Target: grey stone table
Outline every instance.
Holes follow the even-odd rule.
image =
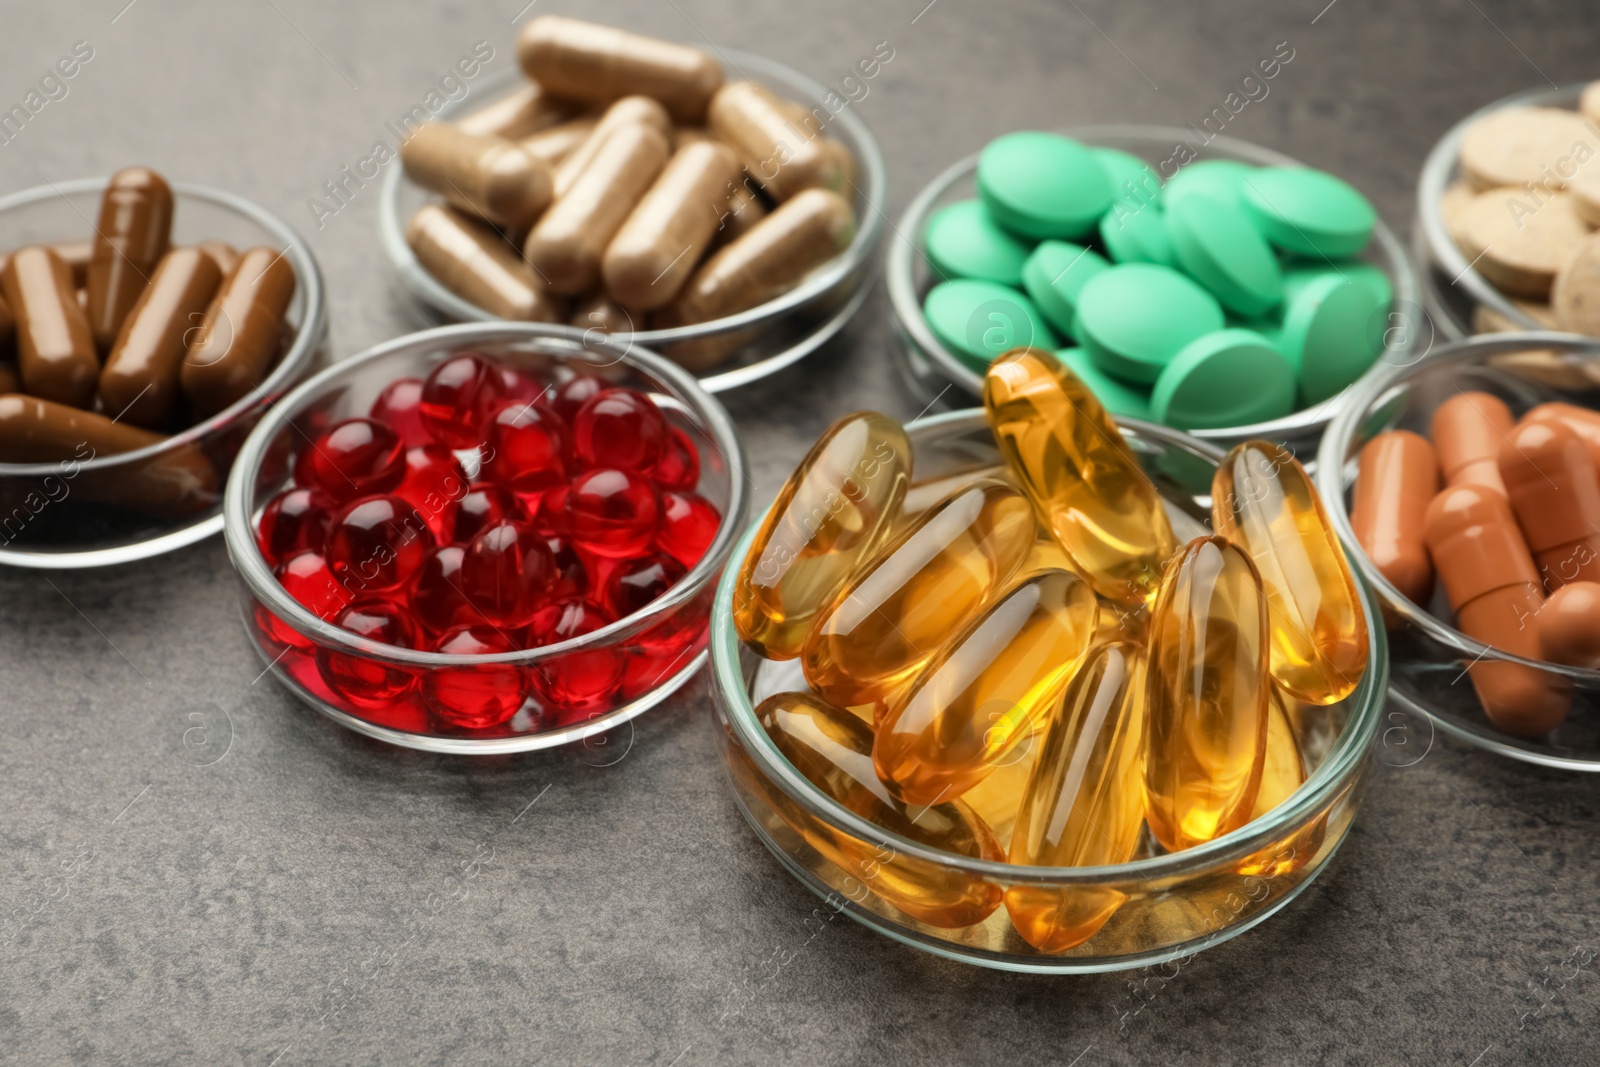
[[[0,573],[0,942],[0,1058],[17,1062],[416,1063],[531,1061],[636,1064],[903,1062],[1546,1064],[1596,1062],[1600,967],[1570,972],[1600,944],[1600,860],[1594,849],[1600,780],[1503,763],[1411,724],[1410,748],[1385,756],[1344,851],[1311,889],[1267,925],[1168,971],[1062,980],[991,973],[918,954],[840,919],[814,937],[800,922],[815,903],[753,839],[724,790],[703,683],[694,684],[608,748],[473,761],[395,750],[347,733],[299,705],[262,672],[237,620],[231,569],[216,539],[153,563],[78,574]],[[0,43],[0,110],[8,110],[78,40],[94,57],[0,152],[0,190],[140,163],[240,192],[289,218],[307,234],[330,282],[334,352],[344,356],[412,328],[391,294],[375,234],[375,190],[318,219],[308,205],[479,40],[494,47],[490,70],[511,66],[514,22],[554,8],[654,33],[767,53],[834,85],[884,41],[894,56],[854,105],[879,135],[890,166],[893,216],[938,169],[1005,130],[1097,121],[1199,122],[1285,41],[1294,58],[1226,129],[1352,178],[1399,228],[1409,227],[1414,176],[1431,142],[1464,111],[1517,89],[1596,76],[1593,6],[1577,2],[1315,0],[1178,4],[951,0],[572,3],[514,0],[396,4],[280,0],[222,5],[186,0],[11,3]],[[918,412],[891,369],[889,310],[880,290],[845,334],[805,364],[726,399],[748,443],[760,496],[767,499],[805,446],[837,414],[870,405],[902,419]]]

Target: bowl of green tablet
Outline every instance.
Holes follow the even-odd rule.
[[[1056,132],[1022,131],[1003,135],[935,179],[909,207],[890,251],[886,275],[902,342],[901,365],[913,387],[931,399],[955,384],[976,395],[991,359],[1024,344],[1056,350],[1115,415],[1169,425],[1222,445],[1260,436],[1312,450],[1347,387],[1377,367],[1420,359],[1430,341],[1417,302],[1416,282],[1401,245],[1361,193],[1345,181],[1258,146],[1221,136],[1199,145],[1192,129],[1105,125]]]

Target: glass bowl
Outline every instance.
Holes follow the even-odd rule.
[[[825,132],[847,146],[857,159],[858,176],[853,187],[857,229],[851,245],[794,289],[747,312],[691,326],[632,332],[632,341],[662,352],[673,343],[749,330],[752,336],[713,370],[700,376],[700,385],[713,394],[760,380],[802,359],[838,333],[865,301],[875,267],[875,253],[887,222],[885,168],[878,142],[854,109],[847,107],[831,117]],[[405,239],[405,222],[433,195],[407,180],[401,167],[395,164],[383,177],[379,215],[379,234],[407,302],[422,326],[444,321],[481,322],[501,321],[446,289],[418,261]],[[755,81],[811,108],[824,108],[830,90],[777,61],[731,49],[717,48],[716,55],[728,64],[730,76]],[[470,95],[445,106],[436,119],[450,122],[527,84],[520,71],[512,70],[487,80]]]
[[[1502,756],[1569,770],[1600,771],[1600,671],[1565,667],[1517,657],[1482,644],[1442,621],[1451,614],[1440,589],[1427,606],[1408,601],[1372,564],[1353,537],[1348,510],[1359,450],[1373,437],[1388,429],[1409,429],[1427,436],[1431,416],[1440,403],[1463,390],[1483,390],[1501,397],[1517,417],[1537,404],[1554,400],[1600,408],[1600,343],[1570,334],[1488,334],[1442,347],[1415,366],[1386,368],[1384,374],[1362,382],[1329,427],[1319,453],[1318,488],[1350,558],[1377,596],[1389,625],[1391,696],[1401,707],[1424,716],[1449,733]],[[1573,708],[1564,723],[1543,740],[1519,739],[1502,733],[1488,722],[1464,669],[1467,664],[1496,661],[1526,664],[1569,679],[1574,691]],[[1547,366],[1537,379],[1515,365],[1494,364],[1497,357],[1530,349],[1547,350],[1580,378],[1590,375],[1587,389],[1570,390],[1549,384]]]
[[[964,363],[936,338],[923,318],[922,303],[935,278],[923,252],[922,236],[931,213],[951,203],[976,198],[975,174],[979,156],[974,154],[950,166],[917,195],[900,219],[887,255],[886,280],[901,344],[897,352],[903,377],[921,399],[931,403],[953,384],[973,398],[982,395],[982,376]],[[1417,300],[1416,278],[1400,241],[1380,218],[1362,259],[1382,269],[1393,283],[1394,297],[1386,321],[1381,324],[1385,347],[1368,376],[1384,365],[1412,362],[1430,341]],[[1193,129],[1138,125],[1105,125],[1068,128],[1058,132],[1088,145],[1123,150],[1149,163],[1163,178],[1173,168],[1176,149],[1193,145]],[[1192,436],[1224,448],[1249,438],[1262,438],[1286,444],[1292,451],[1309,455],[1345,393],[1340,394],[1284,418],[1247,426],[1190,430]],[[1290,157],[1255,144],[1218,135],[1196,150],[1198,159],[1234,160],[1260,166],[1305,166]]]
[[[703,665],[713,583],[744,523],[748,506],[745,459],[727,412],[680,367],[644,349],[592,338],[586,345],[537,324],[500,323],[444,327],[401,337],[336,364],[300,386],[269,413],[246,441],[225,498],[226,544],[238,576],[242,618],[250,639],[271,671],[300,699],[342,725],[390,743],[430,751],[483,755],[536,750],[592,737],[630,720],[681,688]],[[581,637],[537,648],[493,655],[464,656],[407,650],[365,639],[316,617],[286,593],[258,548],[254,524],[262,505],[287,484],[290,455],[337,420],[366,413],[384,386],[400,377],[425,377],[433,367],[466,348],[544,377],[563,367],[649,394],[671,423],[690,436],[700,451],[700,492],[724,517],[706,555],[669,591],[639,611]],[[621,676],[606,705],[572,709],[530,694],[510,721],[485,730],[463,730],[434,718],[423,691],[429,682],[469,668],[494,673],[492,687],[548,694],[550,679],[595,665],[597,655],[622,659]],[[328,684],[323,671],[335,657],[388,680],[397,694],[379,703],[357,700]]]
[[[206,186],[174,181],[173,243],[185,245],[216,238],[242,248],[266,246],[282,249],[296,275],[296,287],[287,315],[294,339],[265,381],[234,405],[157,445],[127,453],[59,463],[0,463],[0,563],[42,569],[84,568],[130,562],[172,551],[218,532],[223,527],[222,490],[243,440],[265,411],[311,368],[325,345],[328,327],[323,279],[309,246],[284,220],[240,196]],[[0,198],[0,245],[9,250],[30,244],[91,238],[107,177],[47,184]]]
[[[905,944],[948,958],[1005,970],[1046,973],[1080,973],[1131,969],[1193,954],[1244,932],[1281,910],[1321,872],[1344,840],[1362,798],[1385,695],[1388,656],[1374,601],[1362,590],[1370,638],[1368,672],[1349,699],[1304,717],[1299,725],[1313,771],[1299,790],[1269,815],[1205,845],[1181,853],[1152,855],[1117,866],[1065,868],[1030,867],[983,861],[934,850],[865,821],[829,799],[788,763],[757,721],[753,706],[767,695],[804,685],[795,662],[768,663],[745,648],[735,634],[731,615],[738,565],[728,567],[716,595],[712,619],[713,694],[718,724],[716,734],[735,801],[760,840],[802,884],[862,924]],[[876,893],[873,882],[886,870],[894,882],[897,868],[1001,887],[1073,888],[1124,893],[1127,899],[1092,939],[1061,954],[1043,954],[1014,933],[1003,906],[977,925],[940,928],[910,917]],[[1207,516],[1211,476],[1222,453],[1179,432],[1129,420],[1118,420],[1130,444],[1166,497],[1181,539]],[[926,484],[996,466],[1001,461],[982,410],[961,410],[920,419],[906,427],[915,450],[916,482]],[[869,859],[850,871],[836,865],[807,843],[807,838],[847,842],[849,850]],[[742,560],[756,532],[752,526],[732,557]],[[1291,840],[1298,852],[1276,865]]]
[[[1535,106],[1574,109],[1587,82],[1560,88],[1532,90],[1509,96],[1478,109],[1454,125],[1431,149],[1419,173],[1413,246],[1426,308],[1449,341],[1473,336],[1472,315],[1480,304],[1524,331],[1548,330],[1548,325],[1531,318],[1476,270],[1450,237],[1439,206],[1444,191],[1459,178],[1459,147],[1468,128],[1486,115],[1506,108]]]

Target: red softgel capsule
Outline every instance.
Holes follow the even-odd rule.
[[[461,500],[457,510],[453,540],[458,544],[467,544],[482,530],[506,520],[521,519],[521,514],[516,498],[507,490],[491,483],[474,482]]]
[[[594,648],[567,652],[536,663],[533,668],[533,684],[546,705],[548,719],[557,724],[573,721],[605,709],[621,681],[623,669],[622,658],[614,648]],[[538,645],[551,645],[577,638],[610,624],[614,620],[603,608],[587,600],[574,598],[557,602],[542,609],[530,627],[530,635]]]
[[[262,510],[257,529],[258,546],[269,565],[274,566],[294,555],[307,550],[320,551],[324,545],[330,516],[310,489],[294,488],[280,493],[269,501]]]
[[[600,600],[614,618],[624,618],[646,607],[674,586],[685,574],[684,568],[672,557],[646,557],[621,562],[608,576]]]
[[[376,656],[319,646],[316,653],[319,668],[328,687],[360,707],[383,705],[396,699],[411,689],[417,679],[414,671]],[[377,598],[363,598],[350,603],[333,618],[334,624],[371,641],[400,648],[416,648],[420,635],[417,624],[393,601]]]
[[[668,437],[659,459],[650,472],[650,476],[663,490],[676,491],[692,491],[698,487],[700,468],[698,449],[687,434],[681,428],[669,424]]]
[[[666,420],[648,397],[631,389],[613,388],[599,393],[585,402],[572,421],[574,451],[581,463],[590,468],[609,468],[640,472],[647,472],[657,463],[668,439]]]
[[[580,549],[598,556],[619,559],[642,555],[655,536],[660,515],[659,494],[652,482],[640,475],[614,468],[586,472],[570,484],[566,493],[565,510],[566,529]]]
[[[413,447],[435,443],[423,420],[420,409],[423,382],[420,378],[409,377],[392,381],[379,395],[368,414],[373,420],[386,424],[396,431],[405,446]]]
[[[545,384],[529,373],[501,363],[498,368],[503,382],[505,398],[510,401],[547,403],[550,397],[550,391]]]
[[[297,554],[276,567],[275,575],[287,593],[306,610],[321,619],[331,619],[353,599],[351,593],[336,579],[323,555],[313,550]],[[304,645],[304,640],[288,642]]]
[[[563,382],[554,389],[550,395],[548,406],[570,425],[581,408],[591,399],[611,387],[607,382],[597,376],[580,374]]]
[[[481,476],[519,495],[538,494],[565,481],[570,461],[569,431],[560,416],[529,401],[503,403],[490,421],[487,429],[485,459]]]
[[[495,664],[491,663],[432,668],[424,675],[422,691],[430,712],[448,725],[470,729],[483,729],[497,725],[513,717],[527,698],[527,682],[524,670],[515,664]],[[433,651],[451,655],[488,655],[515,651],[510,640],[494,628],[485,626],[462,626],[443,633],[433,645]]]
[[[656,546],[687,568],[693,567],[703,556],[715,538],[722,521],[719,511],[699,494],[668,492],[662,495],[660,524],[656,536]]]
[[[537,497],[537,506],[532,512],[531,521],[539,532],[550,537],[571,537],[567,511],[568,500],[570,495],[568,486],[556,486]],[[519,501],[525,509],[535,502],[532,498]]]
[[[508,629],[526,626],[545,601],[556,579],[556,564],[545,538],[529,524],[513,521],[503,521],[479,533],[465,549],[460,572],[460,585],[469,603],[492,625]]]
[[[380,592],[397,588],[413,575],[435,543],[425,520],[408,501],[391,494],[361,498],[346,505],[332,517],[329,527],[326,554],[328,564],[335,578],[355,595]]]
[[[294,476],[299,487],[312,490],[333,504],[341,504],[359,497],[389,492],[399,485],[405,474],[404,447],[397,432],[386,424],[364,418],[353,418],[336,424],[308,445],[296,458]]]
[[[584,559],[570,540],[559,535],[543,535],[553,557],[556,570],[556,578],[547,596],[552,600],[585,596],[593,585]]]
[[[404,599],[415,620],[425,629],[436,634],[462,625],[484,622],[482,618],[467,600],[461,586],[460,571],[465,549],[457,544],[437,548],[429,552],[407,585]]]
[[[393,494],[411,504],[424,519],[438,544],[446,544],[452,542],[459,503],[469,490],[469,482],[453,452],[442,446],[434,444],[412,447],[405,452],[406,473]]]
[[[505,398],[505,381],[498,366],[476,352],[457,353],[435,368],[424,382],[419,407],[424,424],[437,440],[454,449],[466,449],[481,444],[486,423]]]

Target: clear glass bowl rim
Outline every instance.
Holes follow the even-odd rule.
[[[1318,768],[1284,804],[1241,829],[1195,848],[1117,865],[1074,867],[1038,867],[972,859],[928,847],[875,825],[833,802],[790,765],[757,721],[739,667],[740,645],[732,622],[731,607],[739,566],[726,567],[712,609],[710,640],[713,681],[735,733],[734,741],[756,764],[759,772],[811,815],[864,840],[885,842],[901,854],[1012,884],[1073,885],[1089,888],[1111,883],[1140,883],[1206,872],[1216,865],[1245,857],[1296,831],[1319,809],[1332,801],[1360,770],[1378,730],[1387,690],[1388,660],[1386,637],[1371,591],[1358,582],[1369,633],[1369,668],[1351,698],[1356,704],[1336,744]],[[1179,431],[1142,421],[1118,418],[1116,423],[1140,438],[1184,451],[1216,465],[1224,452]],[[985,424],[983,409],[962,409],[914,420],[906,429],[964,432]],[[742,560],[760,526],[759,520],[751,524],[734,551],[733,560]]]

